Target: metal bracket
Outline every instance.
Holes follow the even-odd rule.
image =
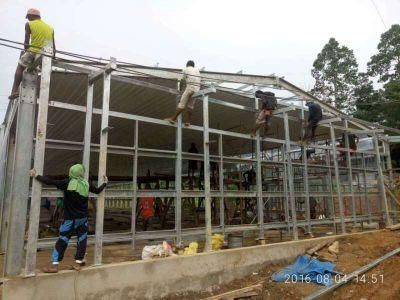
[[[213,85],[212,87],[201,90],[193,94],[192,98],[195,98],[207,95],[211,93],[216,93],[216,89]]]
[[[104,69],[99,70],[90,74],[89,74],[88,78],[89,84],[92,84],[97,80],[101,78],[102,78],[105,73],[108,74],[117,69],[116,60],[114,57],[110,57],[110,62],[106,65]]]

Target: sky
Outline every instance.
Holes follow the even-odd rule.
[[[361,71],[365,70],[370,57],[377,52],[377,46],[381,34],[393,24],[400,23],[400,0],[284,0],[277,1],[271,0],[217,0],[155,0],[151,1],[139,0],[85,0],[43,0],[39,1],[9,0],[0,0],[0,17],[2,25],[0,37],[23,42],[24,36],[25,15],[28,8],[33,7],[41,11],[43,20],[54,27],[57,49],[98,57],[108,58],[113,56],[120,60],[152,66],[158,64],[162,67],[183,67],[188,59],[193,59],[197,65],[211,71],[236,72],[241,70],[245,73],[254,74],[283,76],[288,80],[306,90],[312,89],[313,83],[311,75],[312,64],[318,54],[331,37],[336,38],[340,43],[354,50]],[[15,70],[20,51],[0,46],[0,121],[4,118]]]

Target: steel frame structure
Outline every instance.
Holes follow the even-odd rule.
[[[87,178],[91,152],[99,152],[98,173],[99,185],[106,174],[107,154],[129,155],[133,162],[133,190],[119,190],[107,189],[97,197],[96,223],[95,235],[89,237],[89,242],[95,245],[94,265],[102,264],[102,244],[120,241],[130,241],[134,249],[136,240],[163,238],[174,238],[178,245],[182,245],[182,237],[203,236],[205,241],[205,251],[211,251],[211,236],[213,232],[258,231],[258,239],[265,239],[265,231],[269,229],[285,229],[291,232],[294,240],[299,238],[298,228],[303,225],[307,228],[306,232],[311,233],[313,225],[333,225],[336,234],[336,225],[340,224],[341,232],[345,233],[347,223],[368,222],[381,217],[372,213],[368,185],[367,172],[378,174],[378,187],[382,203],[381,207],[387,223],[392,222],[388,201],[385,194],[382,153],[380,152],[379,141],[386,141],[380,134],[387,130],[398,133],[396,129],[381,127],[351,117],[344,114],[281,78],[273,76],[261,76],[232,73],[202,72],[203,80],[209,87],[201,90],[195,96],[202,100],[203,126],[192,125],[187,128],[202,133],[204,154],[187,153],[182,150],[182,121],[180,117],[175,126],[164,120],[110,110],[110,85],[112,80],[156,90],[179,97],[179,90],[143,81],[139,78],[130,78],[119,75],[115,57],[109,63],[96,68],[82,64],[61,62],[45,55],[42,60],[39,94],[37,99],[38,74],[25,72],[19,99],[11,103],[1,130],[0,183],[1,250],[5,253],[5,276],[22,273],[28,198],[31,198],[29,214],[29,227],[26,249],[25,276],[35,276],[37,249],[51,247],[56,239],[38,239],[38,235],[41,198],[61,196],[60,192],[53,189],[43,189],[40,183],[33,181],[31,190],[28,175],[31,165],[31,153],[34,153],[33,165],[39,173],[43,172],[45,149],[57,149],[82,151]],[[212,96],[224,81],[239,83],[254,90],[258,87],[272,86],[290,91],[305,101],[319,102],[328,118],[319,125],[330,129],[330,145],[313,144],[309,147],[328,152],[326,164],[310,165],[306,157],[306,147],[302,147],[303,159],[300,163],[292,161],[291,149],[302,146],[290,136],[290,121],[303,122],[304,108],[290,104],[274,112],[274,116],[283,120],[284,139],[262,138],[258,132],[254,138],[247,134],[221,130],[209,127],[209,103],[226,106],[234,109],[254,112],[258,111],[258,101],[254,98],[254,107],[247,107],[212,98]],[[175,229],[149,232],[136,232],[136,204],[139,196],[175,197]],[[161,157],[175,160],[175,190],[142,191],[137,188],[138,157]],[[51,75],[55,68],[87,74],[87,101],[85,106],[50,100],[49,95]],[[85,114],[84,138],[82,142],[46,139],[48,107],[54,107]],[[103,234],[105,201],[118,197],[131,202],[132,216],[131,233]],[[139,146],[139,127],[143,122],[176,128],[175,151],[143,148]],[[227,163],[256,164],[256,191],[232,191],[224,189],[223,165]],[[255,198],[257,202],[257,224],[236,226],[225,224],[224,199],[238,197]],[[182,198],[203,197],[205,201],[205,228],[182,229]],[[116,146],[108,144],[109,117],[126,119],[134,122],[133,147]],[[204,161],[204,191],[182,191],[182,163],[184,159]],[[255,141],[255,158],[223,156],[224,137],[232,137]],[[283,191],[268,191],[263,188],[263,169],[277,166],[283,169]],[[283,198],[285,221],[272,223],[264,220],[265,203],[269,197]],[[348,132],[371,134],[374,140],[374,151],[350,150],[348,139]],[[310,220],[310,197],[327,197],[330,216],[320,220]],[[327,191],[310,191],[309,186],[309,168],[318,168],[326,170]],[[132,71],[140,71],[146,74],[179,81],[180,77],[176,70],[157,68],[131,67]],[[262,158],[261,143],[275,143],[278,149],[283,149],[283,161],[269,161]],[[102,109],[93,108],[93,87],[96,80],[103,80]],[[101,115],[100,144],[91,143],[92,115]],[[211,198],[220,198],[220,226],[211,226]],[[210,188],[210,161],[219,164],[219,187],[217,191]],[[297,166],[303,167],[303,177],[304,191],[295,191],[293,169]],[[297,218],[296,198],[305,198],[305,221]],[[364,191],[353,191],[353,174],[362,174]],[[356,214],[355,197],[363,197],[368,214]],[[218,155],[210,155],[210,134],[218,135]],[[337,148],[335,129],[345,133],[345,148]],[[356,168],[351,165],[351,152],[362,156],[362,168]],[[347,167],[338,166],[337,151],[346,152]],[[341,175],[343,171],[348,173],[349,191],[342,191]],[[351,216],[347,217],[344,212],[344,196],[351,199]],[[366,168],[365,155],[376,157],[376,168]],[[289,116],[290,111],[301,111],[300,117]],[[335,213],[335,202],[339,206],[339,214]],[[51,53],[51,47],[47,47],[46,52]],[[343,127],[334,123],[342,121]],[[350,128],[349,122],[358,128]],[[333,174],[330,160],[333,159]],[[332,187],[332,178],[336,188]]]

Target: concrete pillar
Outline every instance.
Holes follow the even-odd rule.
[[[211,251],[212,247],[211,242],[212,229],[211,218],[211,204],[210,181],[210,171],[209,148],[209,122],[208,99],[208,94],[203,97],[203,140],[204,162],[204,186],[205,200],[204,198],[205,204],[205,216],[206,238],[205,251]]]

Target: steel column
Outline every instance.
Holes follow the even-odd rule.
[[[212,247],[211,242],[212,229],[211,218],[211,204],[210,181],[210,170],[209,147],[209,121],[208,98],[208,94],[203,97],[203,129],[204,127],[203,136],[203,141],[204,163],[204,186],[205,200],[204,198],[205,204],[205,218],[206,238],[205,251],[211,251]]]
[[[132,250],[135,250],[136,234],[136,216],[137,210],[136,212],[137,202],[137,186],[138,154],[138,145],[139,147],[138,139],[139,131],[138,129],[139,123],[136,119],[135,123],[134,136],[134,148],[133,169],[133,187],[132,210],[131,222],[132,242]]]
[[[381,195],[383,203],[383,207],[385,215],[387,225],[391,225],[392,224],[389,212],[388,203],[386,195],[385,187],[384,182],[384,177],[382,169],[381,157],[380,156],[378,140],[376,135],[374,133],[373,138],[374,146],[376,154],[376,161],[378,173],[378,180],[379,188]]]
[[[293,174],[293,170],[291,158],[290,153],[291,146],[290,139],[289,122],[288,115],[285,111],[285,113],[283,113],[284,118],[285,140],[286,145],[285,149],[287,164],[287,177],[289,188],[289,194],[291,213],[292,218],[293,234],[293,239],[298,240],[297,216],[297,215],[295,199],[294,191]]]
[[[175,188],[176,192],[175,205],[175,220],[176,240],[176,244],[180,247],[182,243],[182,114],[180,114],[177,119],[176,138],[176,146],[175,151],[176,149],[175,170]],[[178,80],[177,86],[179,91],[180,82]],[[177,96],[177,104],[179,101],[179,96]]]
[[[368,186],[366,170],[365,155],[364,153],[361,154],[362,160],[363,175],[364,189],[364,195],[365,203],[367,207],[368,219],[368,223],[371,223],[372,221],[372,217],[370,201],[368,194]]]
[[[307,232],[308,234],[312,234],[311,222],[310,207],[309,185],[308,172],[308,168],[307,149],[306,145],[302,145],[302,150],[303,172],[303,179],[305,198],[306,222],[307,220]],[[304,120],[304,109],[302,106],[301,113],[301,117],[302,123]],[[302,129],[302,136],[304,136],[304,128],[303,123],[301,127]]]
[[[38,106],[36,133],[36,139],[34,157],[34,167],[38,174],[43,174],[44,164],[45,150],[47,127],[48,107],[50,87],[52,60],[51,56],[42,56],[42,62],[40,86],[40,95],[37,102]],[[42,185],[38,180],[32,180],[32,191],[29,218],[29,224],[28,239],[26,249],[26,253],[25,276],[31,276],[35,274],[36,260],[37,246],[39,226]],[[51,55],[53,51],[50,45],[47,45],[43,50],[50,55]]]
[[[218,168],[219,174],[219,190],[221,194],[220,201],[220,225],[222,232],[223,236],[225,233],[225,209],[223,193],[224,193],[224,182],[223,161],[223,137],[221,134],[218,136],[218,140],[219,160],[219,165],[218,163],[219,169]]]
[[[30,180],[28,172],[31,167],[32,159],[33,137],[37,83],[37,75],[29,73],[25,71],[23,77],[20,90],[19,105],[17,117],[16,142],[15,154],[13,170],[13,177],[11,193],[11,204],[8,222],[9,224],[6,249],[5,264],[5,275],[16,275],[20,273],[22,269],[24,243],[28,200],[29,196],[29,184]]]
[[[332,177],[331,162],[329,150],[326,150],[326,161],[328,168],[327,180],[329,188],[330,200],[328,203],[328,207],[330,215],[333,221],[336,218],[335,203],[333,194]],[[337,234],[337,229],[336,222],[334,222],[333,225],[334,233]]]
[[[389,188],[393,188],[394,183],[393,174],[391,155],[390,148],[390,143],[386,141],[381,141],[383,142],[384,150],[386,157],[386,168],[388,172],[389,178]],[[393,214],[393,222],[396,223],[398,222],[398,208],[397,203],[392,200],[392,201],[389,202],[389,207]]]
[[[256,175],[257,197],[257,206],[258,220],[259,232],[258,239],[265,239],[264,228],[264,205],[262,193],[262,184],[263,186],[262,177],[261,145],[259,129],[258,131],[257,129],[256,136]],[[257,98],[254,98],[255,105],[255,109],[258,110],[259,108],[259,103]],[[253,86],[253,92],[255,93],[256,88]]]
[[[12,198],[11,197],[12,181],[13,177],[13,171],[15,151],[15,137],[10,134],[8,141],[7,157],[5,175],[6,173],[5,180],[4,197],[3,202],[1,223],[0,246],[0,253],[4,253],[6,250],[7,238],[8,234],[9,222],[9,217],[11,205]]]
[[[289,203],[288,184],[287,164],[285,162],[285,158],[287,155],[285,149],[285,145],[282,145],[282,158],[284,162],[283,166],[282,179],[283,184],[284,200],[285,221],[287,224],[287,228],[289,235],[291,230],[290,225],[290,219],[289,208],[290,204]]]
[[[103,176],[106,176],[107,158],[107,152],[108,134],[109,128],[108,124],[109,118],[110,91],[111,79],[111,72],[104,72],[103,77],[103,96],[101,125],[100,140],[100,152],[99,156],[98,179],[98,185],[101,185],[103,182]],[[95,237],[95,242],[94,265],[100,265],[102,261],[102,248],[103,238],[104,216],[104,210],[105,194],[104,189],[98,196],[97,201]],[[115,58],[111,58],[111,62],[112,60],[115,64]]]
[[[333,127],[330,127],[330,131],[332,147],[332,153],[334,165],[335,175],[335,179],[337,191],[337,196],[339,204],[339,211],[341,223],[341,230],[344,235],[346,233],[346,229],[344,219],[344,214],[343,201],[340,184],[340,176],[337,158],[336,140],[335,136],[335,132]]]
[[[87,95],[86,112],[85,124],[83,154],[83,164],[85,168],[85,177],[88,181],[89,177],[90,166],[91,136],[92,124],[93,102],[93,95],[94,83],[90,84],[88,79]]]
[[[353,219],[353,225],[356,225],[356,209],[355,198],[353,188],[353,177],[351,160],[351,156],[349,150],[350,144],[349,146],[349,141],[348,130],[344,131],[345,138],[346,158],[348,172],[349,186],[350,191],[351,195],[352,215]],[[348,128],[348,123],[347,119],[344,119],[343,122],[346,129]]]

